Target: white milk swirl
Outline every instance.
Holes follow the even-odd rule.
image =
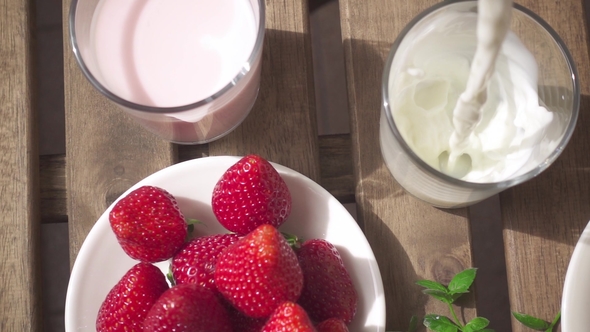
[[[509,30],[512,10],[512,0],[478,0],[477,44],[466,89],[459,98],[453,112],[453,119],[454,131],[449,141],[450,147],[447,165],[441,160],[441,168],[450,174],[463,176],[455,173],[461,169],[457,167],[457,161],[469,143],[469,137],[481,119],[482,115],[481,109],[487,98],[487,89],[490,79],[494,72],[495,64],[503,42]],[[467,166],[464,171],[469,171]]]
[[[459,156],[455,165],[448,164],[450,175],[472,182],[498,182],[527,172],[538,164],[538,154],[554,149],[555,145],[542,147],[543,151],[539,151],[539,145],[546,131],[551,130],[554,115],[539,104],[537,89],[537,64],[534,58],[514,33],[508,31],[502,44],[502,39],[494,39],[491,31],[482,31],[481,35],[487,39],[487,46],[481,52],[480,58],[484,59],[470,80],[474,86],[466,90],[477,44],[476,29],[478,20],[477,13],[456,11],[440,15],[429,22],[429,26],[421,29],[411,37],[412,43],[394,61],[391,74],[395,75],[389,87],[390,105],[396,126],[411,149],[422,159],[432,167],[444,171],[450,154]],[[466,121],[459,121],[459,130],[453,123],[453,112],[463,91],[468,95],[462,98],[476,106],[469,109],[458,107]],[[494,66],[494,42],[501,48]],[[494,28],[500,37],[504,34],[497,23]],[[488,5],[498,1],[492,0]]]

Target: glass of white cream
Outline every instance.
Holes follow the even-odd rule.
[[[380,146],[385,163],[396,181],[410,194],[432,205],[443,208],[464,207],[481,201],[503,190],[531,179],[549,167],[561,153],[572,135],[578,115],[580,99],[579,81],[572,57],[561,39],[551,27],[534,13],[516,4],[512,9],[510,29],[503,42],[485,92],[486,99],[481,108],[481,117],[462,143],[461,151],[452,169],[446,166],[453,147],[450,141],[454,131],[453,112],[459,98],[466,88],[477,43],[478,1],[446,1],[427,9],[408,24],[395,41],[385,65],[382,86],[382,111],[380,121]]]
[[[96,89],[120,107],[146,128],[166,140],[182,144],[198,144],[210,142],[229,133],[246,118],[254,104],[259,90],[262,52],[265,29],[265,5],[263,0],[73,0],[70,10],[69,24],[70,40],[78,64],[85,76]]]

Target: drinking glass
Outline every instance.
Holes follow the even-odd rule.
[[[69,19],[70,40],[76,60],[83,74],[99,92],[117,105],[147,129],[164,139],[178,144],[203,144],[220,138],[232,131],[246,118],[253,106],[259,90],[262,50],[265,31],[265,6],[263,0],[245,0],[251,9],[255,20],[256,28],[254,45],[239,71],[216,92],[203,99],[195,96],[194,100],[178,105],[162,107],[152,105],[143,101],[130,100],[114,90],[104,78],[104,70],[97,63],[97,48],[93,34],[93,18],[101,0],[72,0]],[[132,13],[139,15],[149,1],[141,0],[134,0],[137,7]],[[170,80],[170,84],[179,84],[173,74],[165,80]],[[216,1],[208,0],[211,6],[216,6]],[[179,53],[183,45],[178,45]],[[132,25],[125,28],[135,29]],[[241,15],[249,13],[237,13]]]
[[[386,165],[397,182],[410,194],[434,206],[444,208],[457,208],[474,204],[506,189],[532,179],[548,168],[562,152],[572,135],[577,120],[580,101],[580,91],[577,73],[571,56],[564,43],[554,30],[538,16],[522,6],[515,4],[513,9],[511,29],[520,39],[534,56],[538,64],[538,86],[539,104],[554,114],[554,121],[560,122],[554,126],[555,130],[545,133],[539,145],[555,144],[555,148],[544,153],[540,153],[529,160],[530,167],[525,171],[498,182],[469,182],[448,175],[431,166],[421,159],[410,147],[400,133],[392,112],[392,98],[397,98],[391,89],[402,68],[399,63],[418,36],[428,28],[430,23],[440,15],[446,15],[455,11],[477,11],[477,1],[446,1],[435,5],[426,10],[413,19],[403,30],[393,44],[385,65],[382,83],[382,108],[380,120],[380,147]],[[475,34],[475,30],[468,32]]]

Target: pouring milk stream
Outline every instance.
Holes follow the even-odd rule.
[[[513,32],[509,31],[513,0],[478,0],[478,12],[455,12],[436,17],[431,25],[416,36],[402,59],[394,65],[402,68],[389,88],[392,114],[398,129],[410,148],[423,160],[435,169],[454,177],[471,182],[498,182],[524,173],[536,166],[540,150],[554,149],[556,145],[539,147],[546,132],[550,131],[555,115],[540,105],[537,90],[537,64],[534,57]],[[467,34],[466,30],[477,31],[476,36]]]
[[[477,45],[466,89],[459,98],[453,112],[453,120],[454,130],[449,141],[450,149],[447,163],[441,162],[441,169],[452,175],[462,175],[457,173],[462,171],[457,164],[458,159],[463,151],[467,148],[469,135],[473,132],[475,127],[480,121],[482,117],[482,107],[487,99],[487,93],[488,83],[494,71],[497,58],[510,26],[512,6],[513,0],[479,0],[479,8],[477,26]],[[470,167],[466,165],[462,170],[467,172]],[[471,164],[471,160],[466,160],[465,163]]]

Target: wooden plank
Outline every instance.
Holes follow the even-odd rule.
[[[562,38],[572,54],[578,70],[582,95],[580,113],[575,133],[568,146],[560,157],[547,171],[536,178],[501,194],[502,214],[504,222],[504,236],[511,307],[513,311],[524,312],[550,321],[560,308],[563,285],[567,268],[574,246],[590,217],[590,182],[588,144],[590,140],[590,133],[587,129],[590,123],[590,68],[588,49],[588,33],[582,0],[551,1],[521,0],[519,3],[536,13],[548,22]],[[529,331],[513,320],[513,332]]]
[[[69,43],[65,43],[66,116],[67,120],[67,164],[68,212],[70,220],[71,254],[72,260],[91,226],[110,201],[131,185],[146,175],[173,162],[172,148],[145,132],[90,87],[82,75],[71,54]],[[272,2],[267,4],[267,32],[263,57],[263,78],[257,104],[248,119],[235,132],[212,144],[209,150],[211,155],[229,154],[238,155],[254,152],[299,171],[315,180],[319,180],[319,165],[315,116],[307,5],[305,1]],[[67,17],[70,0],[64,2],[64,17]],[[64,23],[64,40],[68,40],[67,23]],[[138,162],[147,155],[150,163]]]
[[[41,329],[40,250],[38,198],[37,129],[34,96],[33,36],[32,29],[34,24],[31,2],[26,0],[0,0],[0,65],[0,73],[3,79],[0,85],[0,156],[0,186],[2,194],[0,200],[0,223],[2,227],[0,234],[1,247],[0,280],[0,331],[37,331]]]
[[[318,137],[319,151],[320,184],[342,203],[354,203],[354,181],[352,172],[351,151],[350,135],[346,134],[340,134],[338,135],[327,135]],[[203,146],[189,146],[178,146],[179,156],[179,161],[187,160],[207,156],[209,155],[208,149]]]
[[[355,203],[354,190],[354,180],[351,153],[351,144],[350,135],[346,134],[340,135],[320,136],[319,142],[320,156],[321,185],[325,188],[342,203]]]
[[[67,200],[65,168],[66,163],[65,159],[65,155],[44,155],[39,157],[40,183],[40,206],[41,222],[46,223],[67,222]]]
[[[350,136],[344,135],[324,136],[319,137],[321,185],[342,203],[354,203],[354,181],[352,171]],[[40,186],[41,196],[40,209],[42,223],[68,222],[67,209],[65,169],[65,155],[47,155],[40,158]],[[180,145],[178,149],[178,162],[209,156],[208,145]]]
[[[381,106],[381,80],[385,61],[394,40],[402,29],[414,16],[437,1],[432,0],[410,1],[372,0],[340,0],[341,18],[352,129],[353,155],[359,220],[364,226],[365,233],[376,255],[384,282],[387,313],[387,330],[407,330],[410,315],[422,316],[426,313],[448,314],[445,306],[421,294],[421,288],[414,284],[417,280],[425,278],[448,282],[452,275],[472,265],[470,237],[466,209],[448,210],[437,209],[419,201],[403,191],[386,169],[381,156],[379,145],[378,129]],[[468,319],[475,315],[475,308],[466,308],[463,316]]]
[[[319,167],[316,118],[308,8],[307,0],[274,0],[266,2],[266,31],[262,61],[262,78],[258,97],[253,109],[248,117],[234,132],[223,138],[210,144],[209,151],[211,155],[244,155],[250,153],[256,153],[270,160],[291,168],[319,182],[320,176]]]
[[[145,130],[127,116],[116,106],[95,90],[85,78],[74,59],[70,41],[68,19],[71,0],[63,0],[64,34],[64,77],[66,124],[66,182],[68,206],[70,245],[70,257],[72,264],[84,239],[98,218],[117,197],[134,184],[145,177],[173,163],[175,154],[173,146]]]

